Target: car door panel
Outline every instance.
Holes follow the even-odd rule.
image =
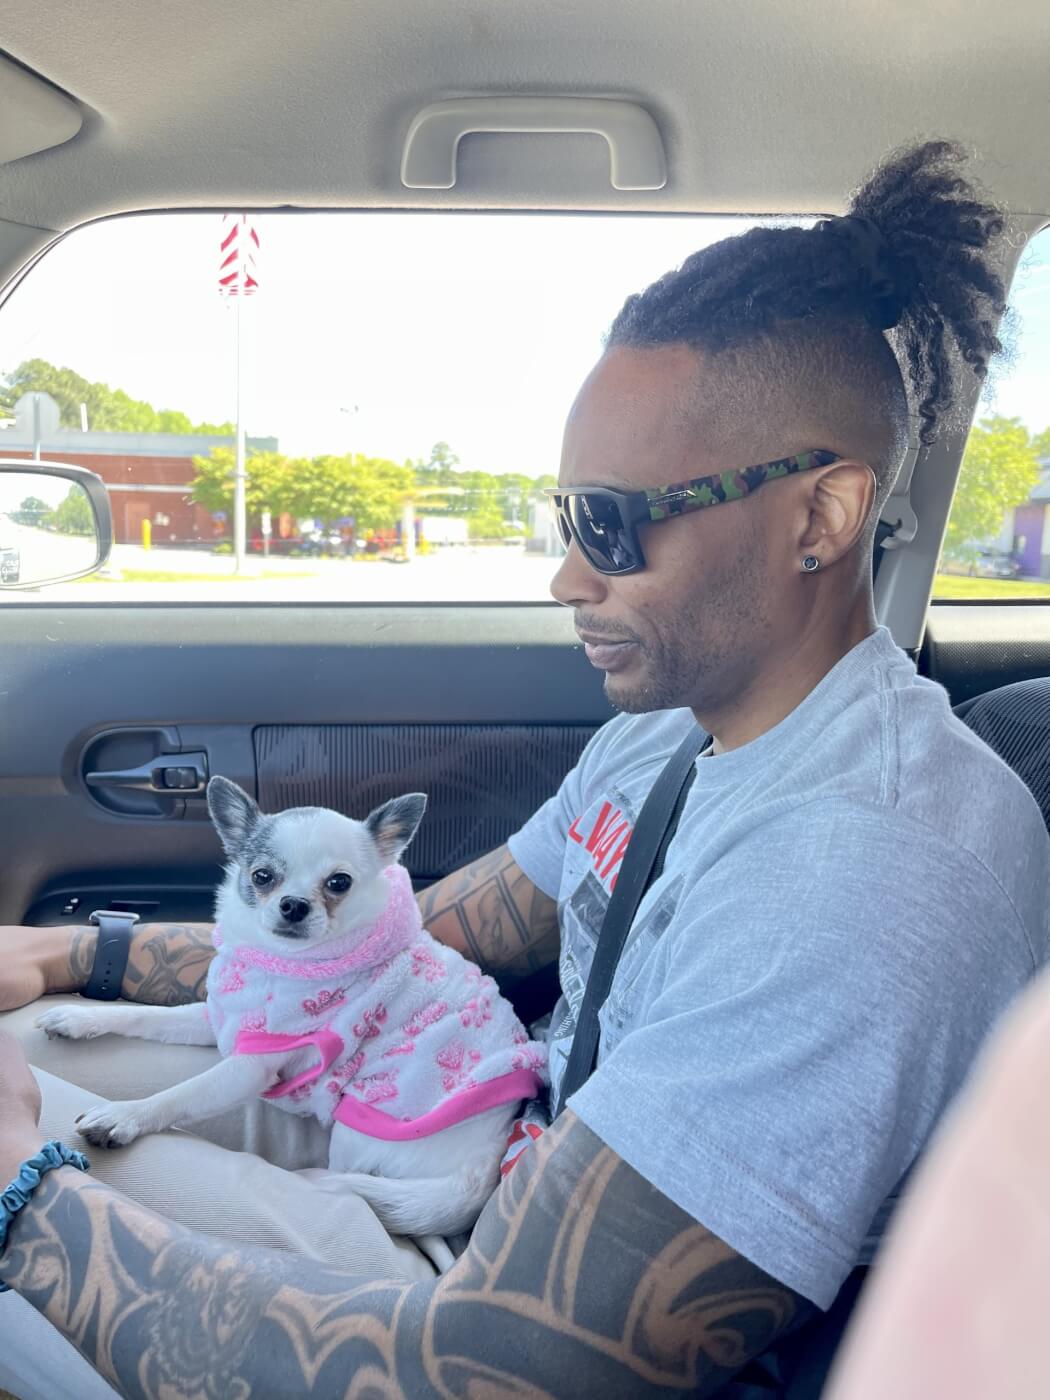
[[[552,792],[594,729],[611,715],[598,678],[577,647],[567,612],[548,606],[341,607],[337,606],[14,606],[0,609],[0,828],[5,856],[0,886],[0,922],[75,922],[99,904],[130,908],[149,919],[207,919],[222,861],[201,790],[111,784],[96,775],[202,767],[235,778],[271,809],[306,803],[332,805],[359,817],[386,797],[412,789],[429,793],[430,810],[407,863],[419,883],[434,879],[499,843]],[[1009,682],[1050,673],[1050,628],[1042,605],[965,604],[932,608],[919,668],[947,687],[954,703]]]
[[[207,918],[221,863],[221,850],[207,817],[202,779],[218,771],[241,783],[271,809],[292,804],[331,804],[359,817],[384,798],[406,791],[428,791],[431,809],[407,863],[417,881],[433,879],[501,842],[553,791],[593,731],[611,714],[597,677],[577,646],[568,613],[549,606],[347,608],[334,606],[53,607],[5,606],[0,614],[4,678],[0,703],[0,821],[6,858],[0,888],[0,922],[82,922],[86,908],[118,904],[152,918]]]

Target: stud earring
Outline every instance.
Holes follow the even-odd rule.
[[[820,561],[818,557],[810,554],[802,558],[802,566],[805,571],[810,573],[815,572],[820,568]]]

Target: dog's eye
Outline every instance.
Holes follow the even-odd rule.
[[[352,877],[344,872],[338,872],[328,877],[325,883],[328,891],[335,894],[343,894],[352,886]]]
[[[263,868],[255,869],[251,874],[251,881],[257,888],[264,889],[268,888],[273,884],[274,878],[273,873],[267,869]]]

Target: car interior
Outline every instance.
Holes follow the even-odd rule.
[[[591,249],[628,228],[652,231],[656,275],[664,246],[684,251],[704,221],[807,220],[843,212],[850,191],[890,149],[924,136],[958,138],[973,154],[974,172],[1012,219],[1004,267],[1017,313],[1016,350],[998,380],[1004,394],[1016,364],[1034,385],[1032,433],[1047,429],[1049,359],[1034,333],[1050,326],[1046,304],[1050,174],[1046,143],[1050,7],[1040,3],[891,5],[884,0],[759,0],[731,7],[704,0],[509,2],[505,0],[318,0],[306,10],[265,0],[142,6],[126,0],[10,0],[0,24],[0,373],[56,342],[32,296],[69,250],[111,237],[149,241],[149,220],[210,219],[231,211],[297,229],[307,259],[311,217],[346,216],[345,258],[354,259],[358,227],[378,229],[399,251],[382,276],[416,283],[443,276],[442,220],[454,221],[471,259],[498,249],[509,220],[530,216],[537,236],[506,244],[506,259],[531,256],[530,279],[552,278],[558,294],[536,306],[534,334],[559,339],[559,316],[573,317],[573,283],[544,232],[562,220]],[[29,590],[9,559],[0,583],[0,924],[77,924],[91,908],[132,911],[149,921],[209,920],[222,860],[203,797],[209,775],[225,774],[256,795],[265,810],[316,802],[359,816],[399,792],[427,792],[429,815],[406,861],[420,887],[500,844],[548,796],[610,710],[564,611],[541,594],[511,597],[498,584],[503,554],[494,548],[479,565],[474,592],[444,597],[412,583],[412,569],[374,568],[391,581],[389,596],[246,588],[121,587],[91,580]],[[989,411],[975,394],[936,446],[914,449],[883,514],[874,580],[878,617],[967,720],[1026,779],[1050,822],[1050,596],[971,564],[966,593],[937,597],[942,547],[972,421]],[[563,416],[577,386],[534,367],[517,419],[493,423],[491,437],[528,435],[535,394]],[[520,336],[527,296],[502,318],[497,294],[484,322],[486,359]],[[405,402],[425,393],[426,360],[375,352]],[[413,326],[411,297],[396,305],[400,333],[440,359],[445,329],[430,312]],[[520,1014],[531,1019],[553,1004],[554,978],[543,973],[512,989]],[[107,269],[91,307],[113,296],[113,322],[94,327],[100,341],[123,336],[119,296],[146,298],[146,281],[118,294]],[[465,362],[441,382],[481,415],[491,413]],[[18,434],[14,417],[0,432],[0,457],[25,460]],[[71,430],[64,451],[45,443],[44,459],[85,466]],[[90,327],[79,327],[80,372],[95,380]],[[606,325],[631,287],[616,284],[603,311]],[[46,302],[55,317],[78,315],[76,300]],[[545,447],[529,476],[558,472]],[[263,237],[258,306],[267,296]],[[91,283],[91,255],[76,264]]]

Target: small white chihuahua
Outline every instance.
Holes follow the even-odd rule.
[[[359,822],[322,808],[298,808],[267,817],[236,783],[214,776],[208,786],[208,806],[230,862],[217,898],[215,944],[206,1003],[169,1008],[98,1004],[47,1010],[36,1021],[49,1035],[85,1039],[111,1033],[177,1044],[217,1045],[224,1058],[205,1073],[143,1100],[103,1104],[78,1119],[79,1132],[92,1144],[109,1147],[130,1143],[139,1136],[214,1116],[260,1094],[292,1113],[315,1116],[332,1127],[329,1169],[342,1173],[393,1233],[422,1236],[445,1257],[434,1237],[469,1229],[498,1181],[500,1159],[521,1101],[537,1095],[546,1075],[546,1048],[530,1038],[490,977],[424,931],[408,874],[397,861],[419,826],[427,800],[419,793],[392,800]]]

